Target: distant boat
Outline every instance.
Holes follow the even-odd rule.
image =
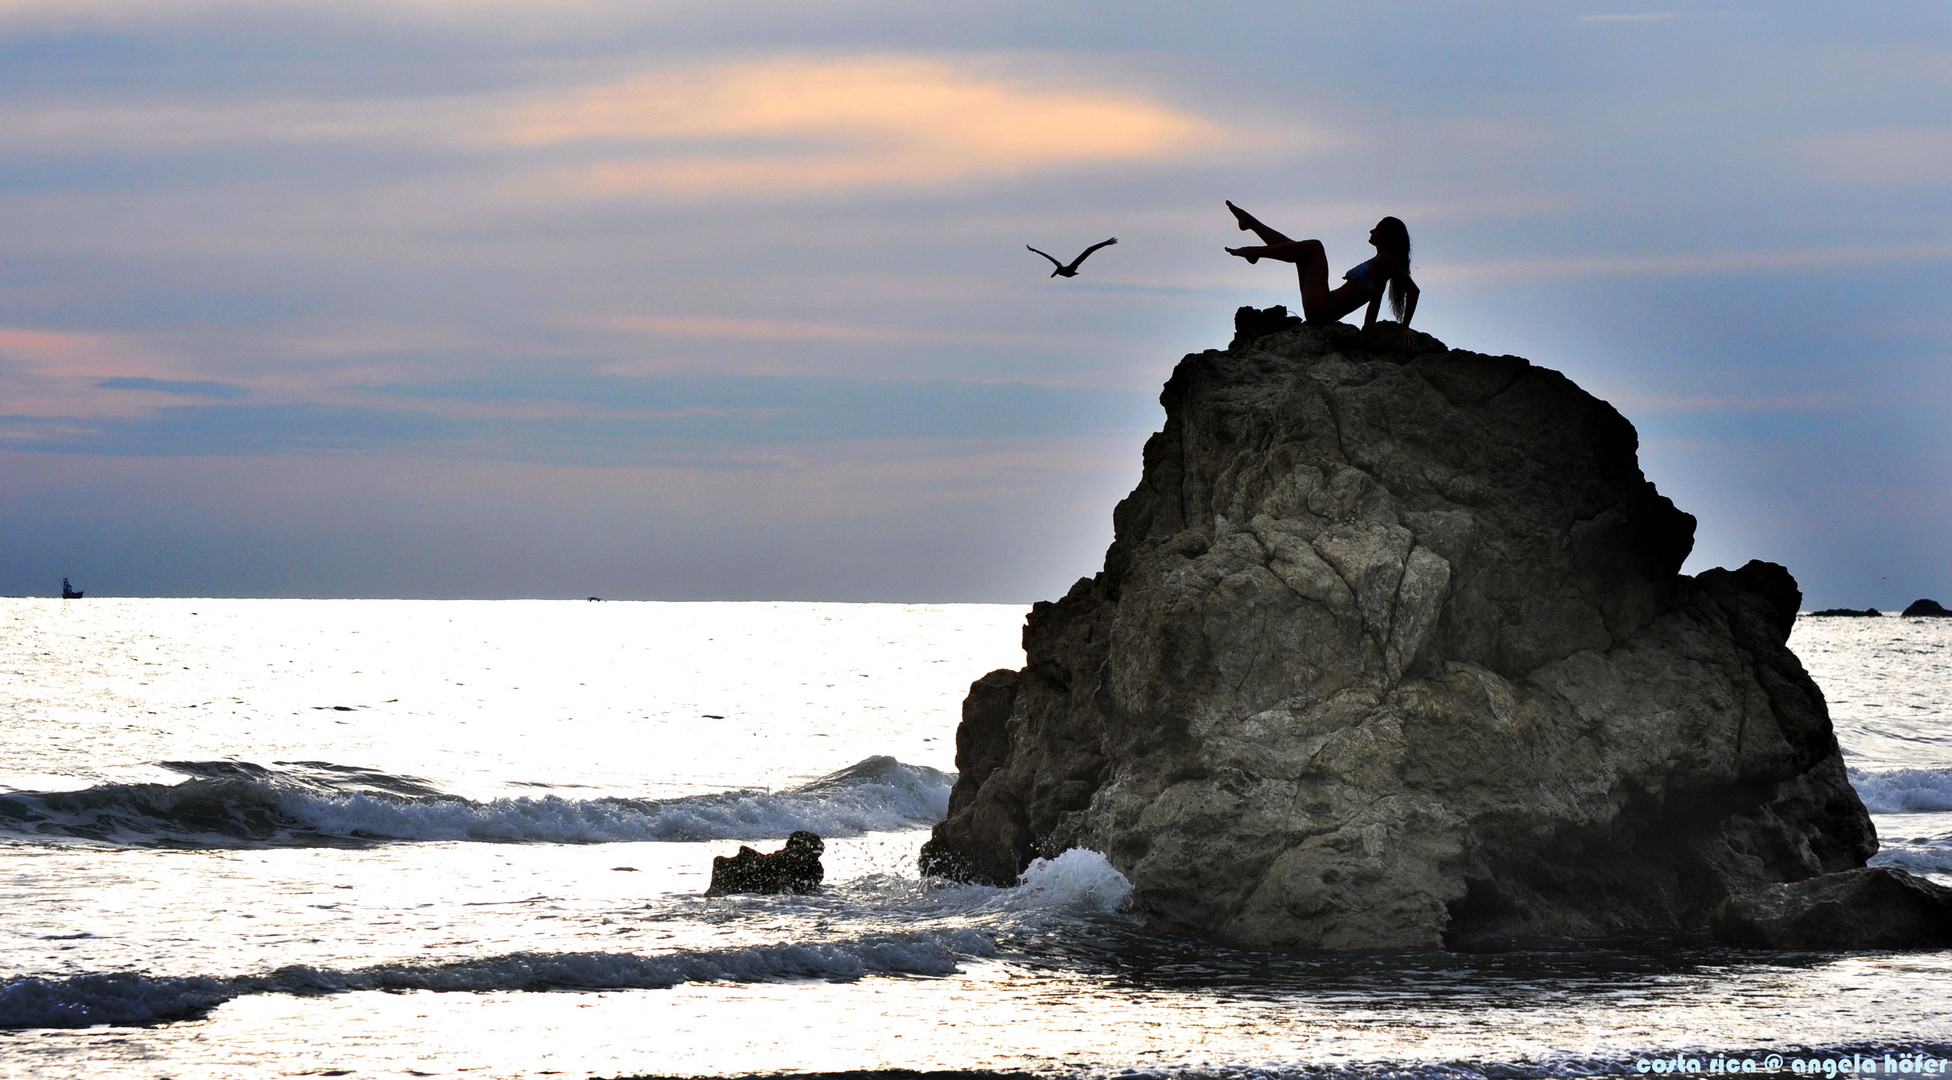
[[[72,587],[68,578],[64,577],[62,581],[62,598],[66,600],[82,598],[85,593],[81,590],[77,590]]]

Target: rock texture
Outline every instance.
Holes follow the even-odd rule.
[[[735,893],[809,893],[824,881],[824,868],[820,857],[824,850],[824,841],[817,834],[804,830],[796,830],[790,834],[781,851],[764,854],[748,846],[741,846],[734,856],[714,856],[707,897]]]
[[[1784,644],[1802,597],[1787,571],[1767,563],[1680,577],[1695,526],[1641,475],[1633,426],[1560,374],[1519,359],[1454,351],[1424,335],[1405,348],[1393,323],[1365,333],[1244,310],[1231,348],[1185,357],[1162,391],[1167,423],[1145,446],[1143,480],[1118,507],[1104,569],[1057,602],[1034,605],[1024,632],[1026,668],[992,673],[973,685],[958,735],[959,783],[921,858],[925,872],[1009,884],[1033,859],[1079,845],[1099,850],[1134,883],[1136,900],[1159,923],[1247,944],[1336,949],[1461,944],[1478,935],[1578,936],[1638,928],[1704,927],[1722,899],[1766,885],[1861,866],[1877,846],[1867,813],[1847,782],[1822,695]]]
[[[1717,937],[1735,944],[1782,949],[1883,949],[1952,947],[1952,890],[1892,867],[1856,869],[1785,884],[1772,885],[1723,901],[1714,914],[1713,927]]]

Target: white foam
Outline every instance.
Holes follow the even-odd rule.
[[[1868,810],[1873,813],[1904,813],[1952,811],[1952,768],[1910,768],[1905,769],[1874,771],[1850,770],[1850,781]]]
[[[1004,915],[1003,926],[1025,917],[1040,923],[1043,916],[1073,917],[1129,912],[1133,885],[1098,852],[1074,847],[1053,858],[1035,858],[1014,886],[1005,888],[930,880],[921,885],[913,900],[917,906],[961,914]],[[913,883],[890,879],[893,888],[914,888]]]
[[[1110,913],[1128,909],[1133,889],[1129,880],[1111,865],[1101,853],[1083,848],[1072,848],[1053,859],[1035,859],[1021,876],[1014,896],[1022,905],[1094,913]]]
[[[1952,844],[1941,841],[1936,843],[1930,842],[1885,842],[1878,853],[1869,860],[1869,866],[1889,866],[1918,874],[1943,876],[1952,874]]]

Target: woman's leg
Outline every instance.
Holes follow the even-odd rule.
[[[1305,257],[1292,260],[1296,263],[1304,319],[1309,322],[1333,321],[1335,317],[1329,313],[1330,289],[1328,282],[1328,265],[1324,248],[1320,241],[1311,239],[1299,242],[1298,247],[1305,249]]]
[[[1287,236],[1265,225],[1249,213],[1227,201],[1226,205],[1236,218],[1240,229],[1244,231],[1252,230],[1267,246],[1292,242]]]
[[[1330,291],[1328,280],[1328,266],[1323,245],[1319,240],[1310,239],[1301,241],[1284,241],[1265,245],[1225,249],[1230,253],[1254,263],[1263,257],[1296,264],[1304,319],[1311,322],[1332,321],[1337,317],[1329,312]]]

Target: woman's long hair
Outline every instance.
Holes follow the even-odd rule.
[[[1388,216],[1380,220],[1376,227],[1379,234],[1375,245],[1396,259],[1406,275],[1410,266],[1411,242],[1406,226],[1399,218]],[[1388,301],[1397,321],[1401,322],[1404,315],[1404,295],[1401,275],[1392,274],[1388,284]]]

